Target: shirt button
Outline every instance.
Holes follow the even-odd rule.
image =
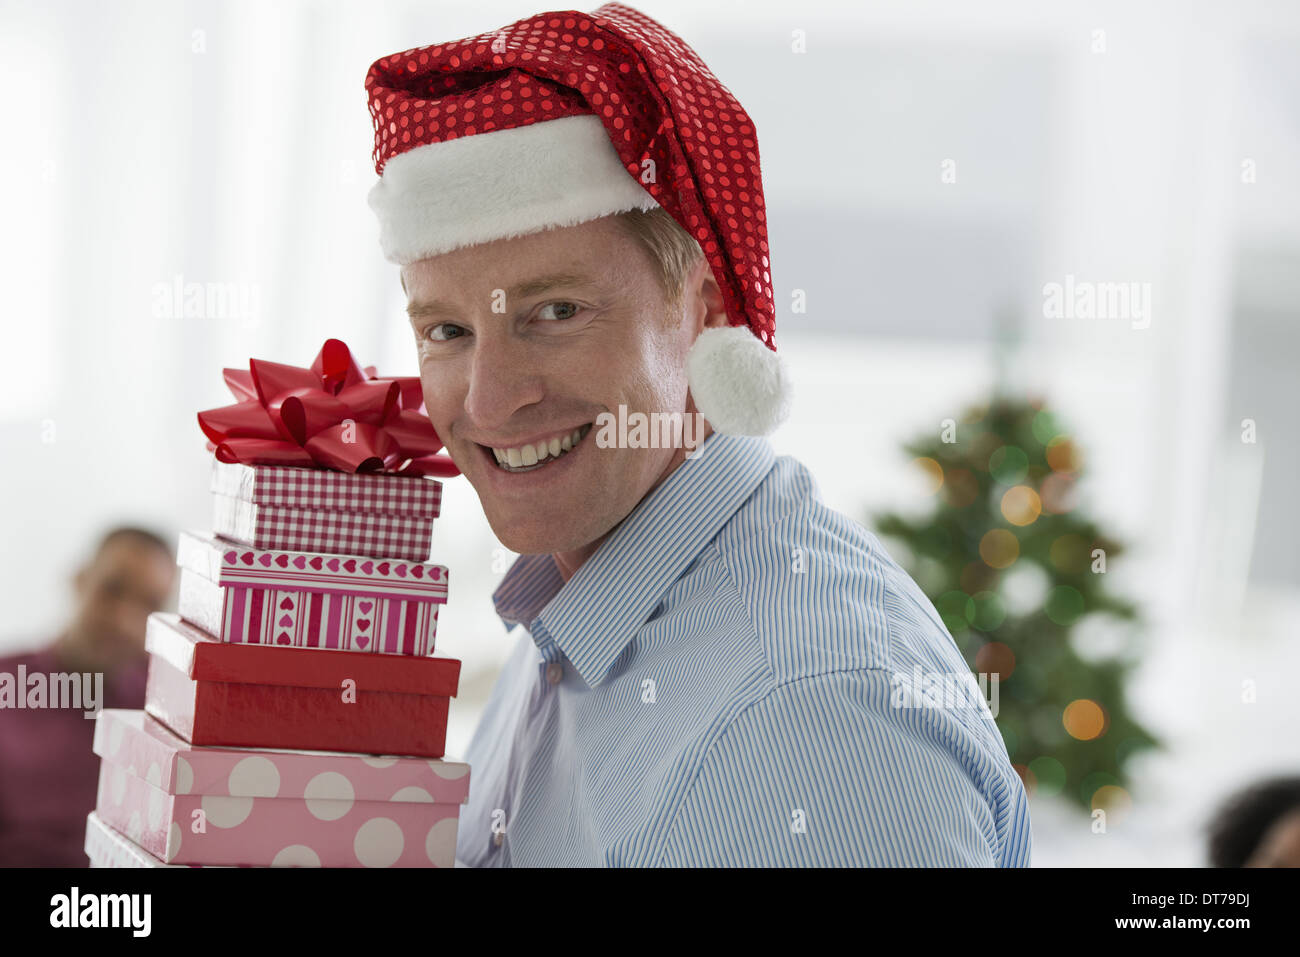
[[[556,685],[563,679],[563,666],[558,662],[552,662],[547,665],[545,672],[546,680],[552,685]]]
[[[496,831],[493,836],[493,842],[496,847],[501,847],[504,842],[504,838],[505,836],[504,831]]]

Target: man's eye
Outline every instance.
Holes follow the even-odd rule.
[[[429,328],[426,332],[427,338],[434,341],[445,341],[462,336],[464,332],[463,328],[450,323],[441,323]]]
[[[580,309],[579,305],[569,302],[546,303],[538,312],[539,318],[547,320],[561,320],[572,318]]]

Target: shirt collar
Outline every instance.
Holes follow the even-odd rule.
[[[566,584],[550,554],[520,556],[492,596],[498,614],[508,627],[518,623],[528,628],[535,638],[551,638],[591,688],[600,684],[634,635],[673,584],[759,485],[773,467],[775,454],[767,439],[713,433],[702,445],[629,513]]]

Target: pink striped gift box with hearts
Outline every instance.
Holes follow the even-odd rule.
[[[182,617],[221,641],[392,654],[427,656],[434,653],[438,611],[447,597],[447,570],[443,566],[399,560],[252,549],[189,530],[180,536],[177,559],[182,570],[178,611]]]

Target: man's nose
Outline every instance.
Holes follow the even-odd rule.
[[[491,429],[504,425],[520,409],[540,401],[545,394],[544,377],[535,349],[511,335],[492,336],[486,335],[478,338],[472,352],[469,385],[463,408],[478,428]]]

